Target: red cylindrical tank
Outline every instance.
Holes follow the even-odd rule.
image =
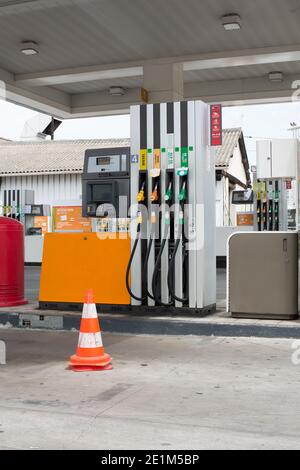
[[[0,307],[6,307],[26,304],[27,302],[24,298],[24,229],[21,223],[13,219],[5,217],[0,217]]]

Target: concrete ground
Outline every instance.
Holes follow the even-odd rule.
[[[104,335],[105,348],[113,357],[114,370],[105,372],[77,373],[66,370],[67,359],[75,350],[78,333],[30,330],[0,329],[0,338],[7,344],[7,366],[0,366],[0,449],[7,449],[238,449],[300,449],[300,403],[299,399],[300,367],[292,364],[292,340],[197,337]]]

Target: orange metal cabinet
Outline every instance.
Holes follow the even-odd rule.
[[[102,234],[91,233],[87,234],[71,233],[50,233],[45,235],[39,299],[40,303],[54,302],[59,303],[83,303],[85,291],[90,288],[94,289],[96,303],[107,305],[130,305],[130,297],[126,289],[125,278],[127,266],[130,254],[130,238],[126,235],[112,234],[117,238],[113,239],[107,238],[103,239]]]

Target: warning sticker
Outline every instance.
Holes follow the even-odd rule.
[[[140,170],[143,171],[147,170],[147,150],[145,149],[141,149],[140,152]]]

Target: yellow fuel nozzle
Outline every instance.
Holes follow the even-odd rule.
[[[153,191],[151,195],[151,202],[157,202],[159,200],[158,191],[158,184],[156,184]]]
[[[137,224],[140,225],[142,224],[142,212],[138,212],[137,217]]]
[[[141,188],[137,196],[137,202],[144,202],[145,200],[145,183],[143,183]]]

